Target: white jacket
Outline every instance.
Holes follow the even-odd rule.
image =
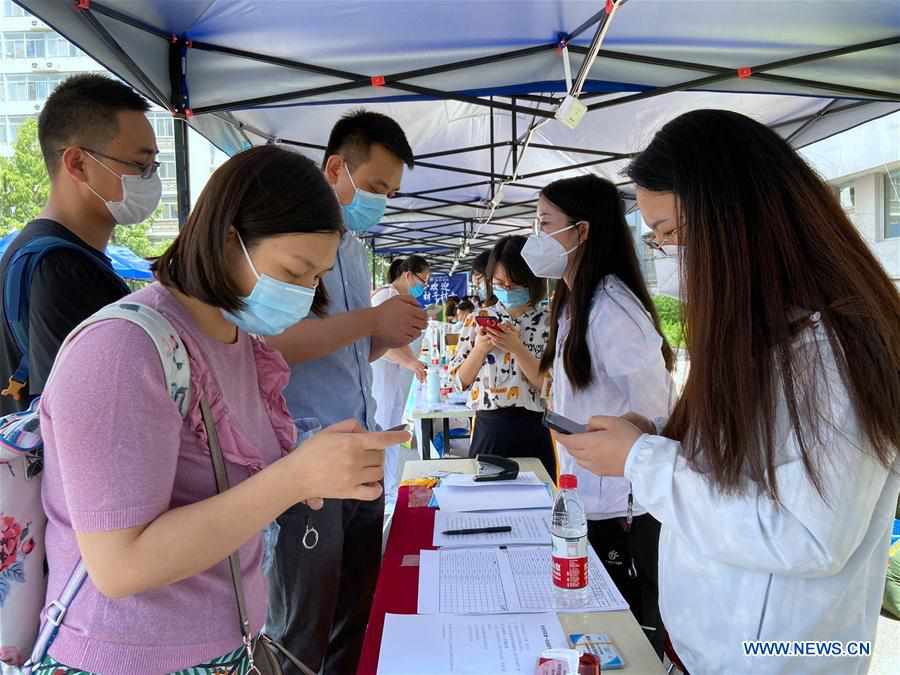
[[[560,315],[556,343],[556,356],[553,366],[552,405],[554,411],[578,423],[586,424],[593,415],[618,416],[633,411],[651,420],[668,417],[673,389],[672,378],[667,370],[661,349],[662,340],[645,308],[624,283],[614,275],[608,275],[598,287],[595,293],[588,323],[587,342],[591,357],[592,382],[586,389],[578,390],[572,384],[565,371],[563,355],[571,324],[568,311]],[[578,490],[590,520],[602,520],[626,515],[628,496],[631,487],[627,479],[619,477],[600,477],[579,466],[565,448],[565,436],[557,437],[561,473],[576,474],[578,481]],[[645,513],[646,509],[636,500],[633,515]]]
[[[873,458],[871,445],[863,433],[846,388],[836,367],[824,327],[818,322],[799,337],[795,345],[800,355],[810,355],[818,343],[825,367],[818,368],[822,445],[811,446],[819,459],[827,502],[822,499],[808,478],[789,424],[784,400],[780,400],[774,424],[778,441],[776,472],[782,507],[756,488],[741,496],[724,496],[704,476],[688,467],[678,442],[646,434],[638,440],[627,458],[625,475],[632,481],[636,497],[662,524],[659,558],[660,609],[677,653],[692,673],[703,675],[779,674],[802,675],[855,675],[867,672],[869,658],[744,656],[743,640],[808,641],[874,641],[884,586],[890,530],[900,490],[900,461],[890,471]]]

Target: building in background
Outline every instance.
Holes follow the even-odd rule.
[[[900,113],[894,113],[810,146],[801,153],[806,159],[834,189],[847,213],[895,283],[900,289]]]
[[[44,103],[57,84],[73,74],[91,72],[109,74],[106,69],[39,19],[31,15],[10,0],[0,0],[0,154],[11,155],[18,129],[25,121],[38,115]],[[160,175],[163,187],[160,218],[154,221],[148,234],[151,240],[162,241],[174,238],[178,231],[176,172],[173,119],[167,111],[155,109],[147,114],[156,134],[159,149]],[[200,135],[192,131],[189,135],[192,199],[196,198],[211,172],[227,158]]]

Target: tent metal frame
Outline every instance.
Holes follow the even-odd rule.
[[[572,44],[574,39],[594,27],[595,41],[607,18],[608,8],[601,10],[569,34],[561,34],[552,42],[424,68],[376,76],[367,75],[195,40],[185,35],[173,35],[93,0],[74,0],[74,6],[90,28],[121,60],[130,76],[157,104],[170,110],[176,119],[175,134],[179,224],[183,225],[189,211],[190,197],[188,176],[187,127],[192,115],[211,114],[236,127],[249,144],[248,132],[270,143],[281,143],[304,149],[323,151],[322,145],[298,139],[278,138],[230,118],[229,111],[278,104],[302,105],[305,100],[318,96],[367,88],[390,89],[423,99],[454,100],[491,109],[489,144],[451,148],[415,157],[417,166],[462,177],[473,176],[482,180],[399,194],[398,197],[425,201],[437,205],[407,208],[390,205],[379,231],[368,236],[374,252],[390,256],[427,250],[437,271],[465,259],[461,252],[474,231],[472,215],[460,216],[459,208],[488,207],[499,184],[512,178],[497,171],[495,153],[509,149],[514,176],[520,159],[519,116],[545,119],[554,117],[554,111],[539,106],[560,104],[562,96],[527,94],[481,96],[417,85],[410,80],[437,74],[476,68],[565,48],[575,54],[588,55],[590,47]],[[900,93],[775,74],[771,71],[900,44],[900,35],[735,69],[705,63],[661,58],[600,48],[596,60],[615,60],[703,73],[701,77],[620,96],[621,92],[587,91],[581,97],[591,112],[666,95],[749,78],[820,91],[831,100],[814,114],[772,125],[776,129],[793,124],[801,125],[786,138],[791,143],[830,115],[875,103],[900,101]],[[213,52],[340,80],[334,84],[191,108],[187,66],[192,49]],[[170,94],[165,95],[118,43],[97,16],[108,18],[155,36],[169,43]],[[578,148],[532,143],[530,147],[576,153],[595,158],[578,163],[520,175],[511,186],[541,189],[527,180],[627,159],[633,156],[595,148]],[[503,221],[532,214],[534,200],[523,202],[499,202],[488,238],[522,231],[522,227]],[[475,152],[490,152],[490,171],[484,171],[432,161]],[[434,196],[450,190],[489,187],[490,200],[450,200]],[[510,140],[495,138],[494,114],[509,113],[512,131]],[[466,246],[470,257],[491,244],[486,238]],[[393,217],[406,215],[427,216],[400,222]],[[440,225],[428,225],[433,218]]]

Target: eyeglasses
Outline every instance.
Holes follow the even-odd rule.
[[[657,238],[656,233],[652,231],[640,236],[643,243],[651,249],[655,253],[661,254],[662,257],[667,257],[670,255],[662,248],[667,245],[671,245],[676,239],[676,235],[684,228],[680,225],[664,235],[661,242]]]
[[[161,162],[153,161],[145,165],[140,163],[128,160],[124,160],[108,155],[87,147],[79,146],[83,150],[93,155],[138,169],[142,179],[148,179],[157,173]],[[63,153],[66,148],[62,148],[57,152]]]
[[[544,224],[541,220],[539,216],[535,216],[533,223],[533,230],[534,234],[539,234],[544,232]],[[575,220],[566,220],[566,224],[558,229],[564,229],[564,228],[575,224]],[[545,224],[549,227],[551,225],[549,222]]]

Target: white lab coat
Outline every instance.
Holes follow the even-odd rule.
[[[382,357],[372,363],[373,382],[372,391],[376,404],[375,420],[381,429],[389,429],[403,423],[406,404],[414,376],[412,371]],[[392,503],[396,498],[396,491],[399,483],[400,463],[400,446],[393,446],[385,450],[385,495],[387,502]],[[372,298],[373,307],[381,304],[400,293],[390,285],[376,291]],[[409,346],[418,357],[422,340],[421,336]]]
[[[373,381],[372,392],[377,404],[375,416],[376,423],[383,429],[389,429],[402,423],[407,399],[414,375],[412,371],[382,357],[372,363]],[[391,285],[376,291],[372,298],[372,307],[377,306],[391,298],[400,294]],[[420,337],[409,346],[417,356],[421,345],[422,338]]]
[[[634,411],[650,419],[667,418],[670,412],[673,383],[661,352],[662,340],[645,308],[622,281],[611,274],[597,288],[590,313],[587,340],[591,356],[592,383],[583,391],[575,389],[566,374],[563,360],[564,346],[570,331],[570,318],[567,311],[560,317],[556,343],[556,356],[553,367],[552,404],[554,411],[579,423],[586,424],[592,415],[617,416]],[[561,473],[572,473],[578,477],[578,490],[590,520],[602,520],[626,515],[630,482],[622,477],[600,477],[579,466],[565,448],[565,435],[557,435]],[[634,503],[634,516],[647,512],[638,501]]]
[[[662,524],[659,558],[660,609],[676,650],[690,672],[706,675],[776,674],[793,675],[861,675],[867,671],[869,658],[743,656],[742,640],[775,640],[874,641],[885,579],[889,534],[900,489],[900,459],[890,471],[875,460],[836,366],[823,324],[817,322],[796,339],[795,348],[805,357],[820,347],[825,366],[814,371],[820,387],[821,445],[810,445],[819,458],[827,502],[823,500],[809,480],[789,425],[785,401],[779,400],[775,421],[775,436],[778,440],[776,472],[782,507],[754,487],[744,496],[724,496],[702,474],[688,467],[678,442],[652,435],[643,435],[629,453],[624,474],[632,481],[636,497]]]

